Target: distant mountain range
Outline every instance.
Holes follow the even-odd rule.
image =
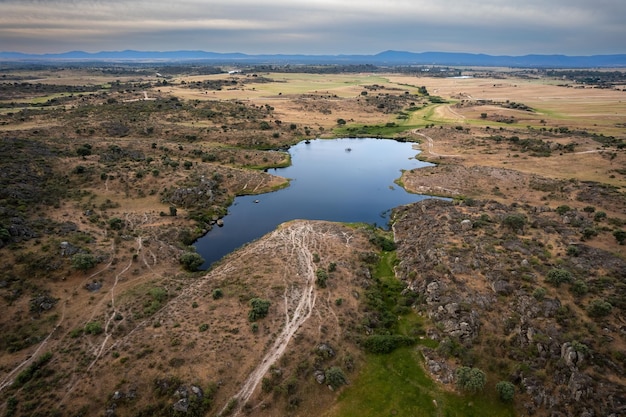
[[[298,54],[294,55],[278,54],[252,55],[240,53],[219,53],[194,50],[169,51],[165,52],[125,50],[123,51],[105,51],[94,53],[76,51],[54,54],[28,54],[16,52],[0,52],[0,61],[40,62],[39,63],[64,61],[69,62],[195,62],[261,64],[370,64],[380,66],[417,65],[470,66],[526,67],[573,68],[616,67],[626,67],[626,54],[581,56],[548,55],[498,56],[482,54],[442,52],[429,52],[417,53],[391,50],[372,55],[310,55]]]

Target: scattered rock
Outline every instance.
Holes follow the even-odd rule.
[[[325,374],[324,372],[320,370],[316,370],[314,373],[314,376],[318,384],[323,384],[325,381]]]

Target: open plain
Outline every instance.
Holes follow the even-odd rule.
[[[403,416],[620,415],[626,413],[626,152],[626,73],[614,70],[609,84],[597,70],[587,77],[565,70],[461,69],[342,71],[340,67],[294,68],[120,65],[84,66],[35,66],[3,64],[0,68],[0,283],[0,412],[7,416],[179,416],[214,415],[289,416]],[[264,170],[290,164],[287,147],[305,139],[347,137],[377,137],[416,142],[422,159],[437,165],[404,172],[397,182],[411,192],[445,197],[394,209],[391,231],[363,225],[297,220],[230,254],[207,271],[200,271],[194,241],[219,223],[236,195],[264,193],[288,186],[288,181]],[[479,370],[485,378],[472,385],[461,377],[464,370]]]

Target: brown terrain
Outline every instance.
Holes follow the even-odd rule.
[[[412,308],[424,320],[424,335],[439,347],[419,347],[425,368],[444,390],[455,390],[455,370],[462,366],[481,368],[491,381],[508,380],[517,388],[512,410],[518,415],[621,415],[626,413],[626,265],[624,249],[626,166],[626,94],[623,84],[605,88],[542,76],[537,72],[469,71],[473,78],[441,78],[401,74],[195,73],[190,69],[163,79],[150,70],[32,69],[3,67],[0,94],[0,250],[4,267],[0,274],[0,412],[8,416],[327,415],[342,389],[329,383],[329,370],[341,368],[349,381],[356,381],[368,358],[361,341],[378,330],[366,300],[377,279],[372,275],[381,254],[380,238],[390,235],[396,246],[395,273]],[[414,141],[432,167],[404,172],[398,182],[411,192],[445,197],[394,209],[391,234],[368,226],[300,220],[288,223],[222,259],[208,271],[194,271],[192,242],[217,224],[235,195],[269,192],[289,184],[262,169],[289,165],[288,146],[301,140],[347,135],[378,136]],[[270,306],[266,312],[256,313],[256,302]]]

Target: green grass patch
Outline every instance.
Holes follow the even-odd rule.
[[[504,417],[515,416],[513,406],[501,403],[494,394],[462,395],[449,392],[437,385],[423,369],[423,360],[420,353],[415,348],[405,347],[386,355],[368,355],[366,364],[361,372],[339,396],[336,411],[332,413],[332,417],[344,417],[413,416]]]
[[[361,125],[355,124],[333,129],[333,134],[339,137],[341,136],[356,137],[369,137],[388,138],[392,138],[415,127],[416,126],[410,126],[403,124],[398,124],[394,122],[389,122],[389,123],[378,125]]]

